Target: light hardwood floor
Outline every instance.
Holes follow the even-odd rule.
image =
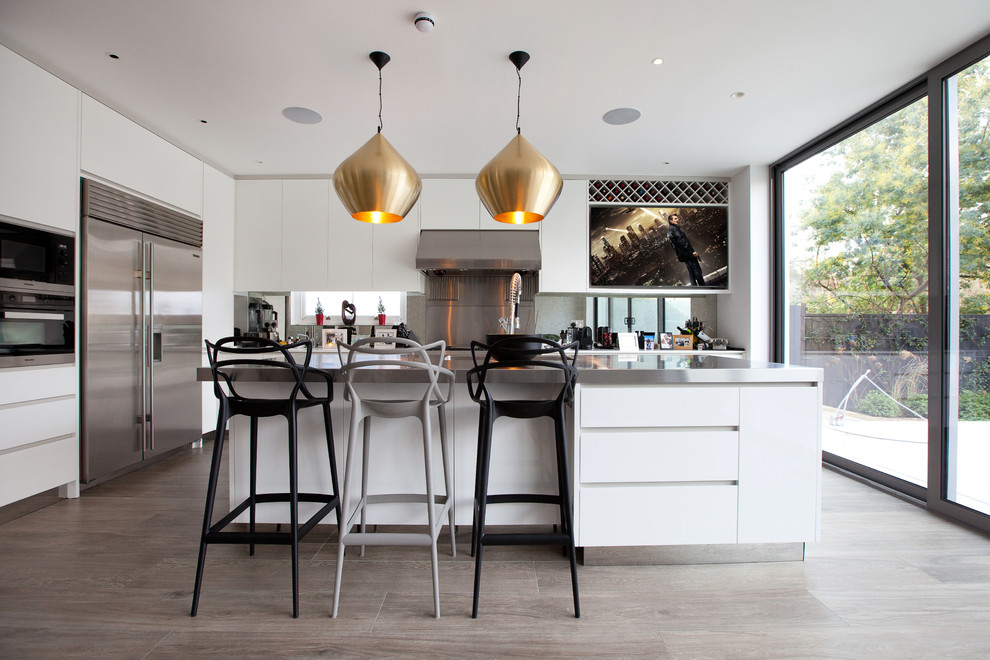
[[[830,471],[824,472],[822,541],[808,545],[804,562],[661,566],[580,566],[582,619],[573,618],[568,567],[558,548],[487,548],[479,620],[470,619],[473,570],[465,530],[459,535],[459,556],[450,558],[449,543],[440,545],[442,618],[433,620],[429,556],[426,548],[369,548],[365,558],[347,557],[339,619],[329,618],[336,551],[331,525],[322,526],[307,538],[301,550],[301,617],[292,620],[287,547],[261,547],[254,558],[241,546],[210,547],[198,618],[189,614],[210,444],[205,449],[188,451],[0,526],[0,658],[323,657],[430,657],[869,658],[990,658],[990,538]]]

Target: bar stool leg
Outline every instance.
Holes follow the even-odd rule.
[[[249,531],[253,534],[256,530],[256,500],[258,437],[258,418],[253,416],[250,419],[249,476],[249,496],[250,500],[249,519]],[[255,555],[255,543],[249,544],[249,556]]]
[[[336,497],[337,503],[335,507],[339,537],[342,523],[341,510],[341,493],[339,487],[333,435],[330,406],[328,402],[322,405],[324,418],[325,434],[328,451],[328,455],[332,485],[332,495]]]
[[[477,532],[475,576],[472,614],[472,618],[477,618],[478,612],[481,576],[481,567],[483,556],[483,541],[486,515],[488,482],[494,418],[494,413],[490,412],[485,416],[486,424],[484,432],[479,440],[479,471],[477,506],[478,513],[476,522]]]
[[[299,618],[299,585],[298,546],[299,542],[298,509],[298,467],[297,444],[297,430],[295,410],[293,409],[286,417],[288,424],[289,450],[290,514],[290,530],[292,574],[293,608],[293,618]]]
[[[360,407],[354,404],[351,413],[348,436],[345,449],[345,470],[342,485],[342,514],[338,539],[338,552],[331,618],[336,618],[338,613],[345,548],[344,542],[350,527],[351,489],[357,428],[360,423]]]
[[[422,431],[424,454],[424,461],[426,484],[426,498],[428,527],[431,540],[430,547],[433,590],[434,598],[435,618],[440,618],[437,538],[438,534],[437,525],[435,493],[433,484],[432,467],[432,437],[429,411],[427,407],[420,416]]]
[[[360,531],[362,534],[366,533],[367,505],[369,474],[370,452],[371,422],[371,416],[366,416],[363,420],[362,472],[360,507],[361,505]],[[359,557],[365,557],[365,546],[361,544]]]
[[[558,477],[560,492],[560,498],[562,525],[562,531],[568,535],[570,543],[568,548],[572,582],[572,587],[575,611],[575,618],[580,618],[580,612],[576,555],[574,540],[572,513],[570,498],[570,482],[566,432],[563,419],[563,410],[559,410],[554,420],[558,460]]]
[[[197,615],[199,598],[204,570],[207,547],[206,537],[210,530],[221,462],[225,431],[228,419],[226,408],[221,400],[214,440],[214,445],[205,506],[204,520],[199,551],[191,613],[192,618]]]
[[[454,495],[450,462],[446,423],[446,418],[444,406],[439,406],[437,410],[438,414],[438,425],[439,429],[446,497],[448,504],[448,523],[451,541],[452,556],[456,557],[455,521],[454,500]]]
[[[476,465],[474,498],[472,504],[472,532],[470,556],[474,557],[476,555],[479,533],[477,521],[478,521],[478,509],[481,493],[480,489],[481,481],[482,466],[483,462],[482,457],[481,439],[485,434],[487,426],[487,407],[482,404],[479,414],[479,432],[478,434],[479,442],[476,453]]]

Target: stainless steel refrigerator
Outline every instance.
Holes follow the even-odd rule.
[[[202,222],[84,178],[83,191],[80,340],[81,356],[81,479],[84,483],[110,478],[163,453],[201,438],[201,386],[196,380],[196,369],[201,365],[202,289]]]

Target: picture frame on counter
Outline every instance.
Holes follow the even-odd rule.
[[[659,333],[657,341],[659,346],[659,350],[669,350],[673,348],[673,334],[669,332],[663,332]]]
[[[693,335],[688,335],[676,334],[672,336],[673,348],[675,350],[689,350],[693,348]]]

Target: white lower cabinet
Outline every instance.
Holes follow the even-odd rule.
[[[574,463],[575,530],[579,547],[614,546],[794,542],[817,540],[820,502],[820,393],[814,385],[663,385],[639,387],[578,386],[575,400]]]
[[[62,496],[78,496],[78,468],[79,452],[77,430],[77,389],[78,377],[75,365],[61,365],[5,369],[0,372],[0,446],[0,507],[55,487],[62,487]]]

